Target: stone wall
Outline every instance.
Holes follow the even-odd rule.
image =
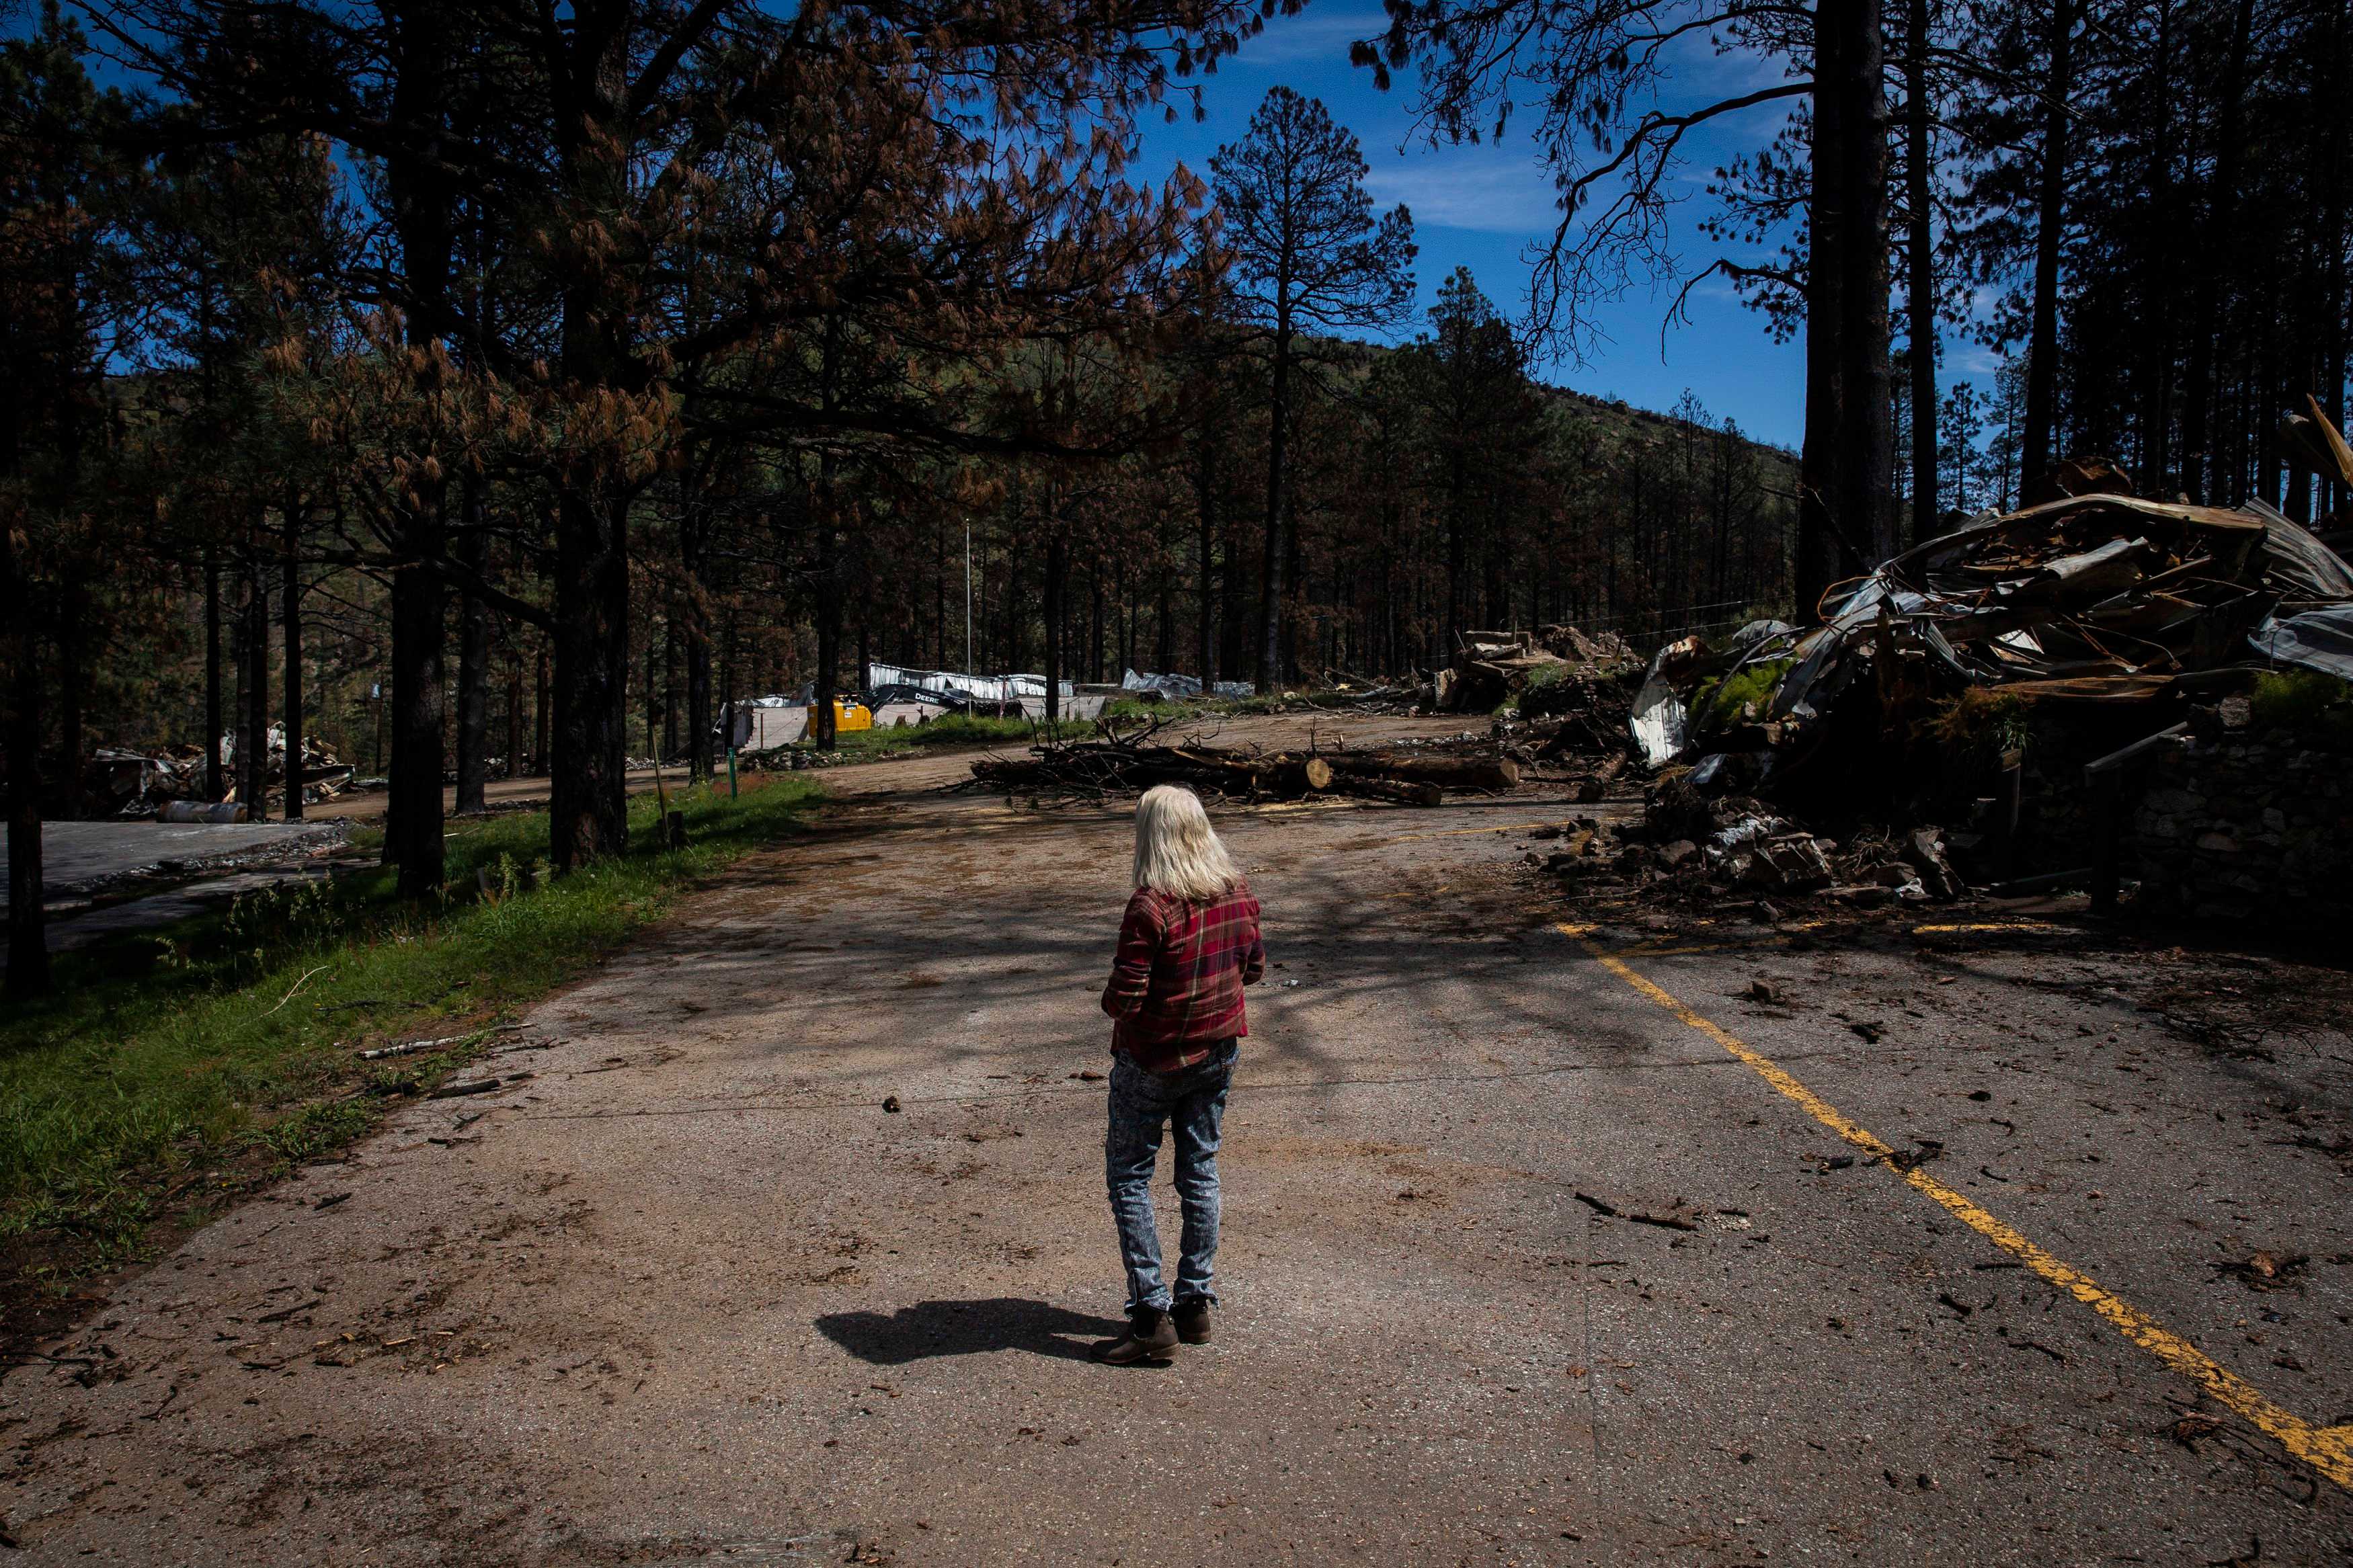
[[[2324,739],[2250,726],[2242,700],[2199,715],[2186,746],[2160,754],[2141,775],[2142,791],[2132,815],[2127,875],[2137,853],[2142,884],[2137,908],[2163,916],[2236,921],[2317,931],[2353,919],[2353,756]]]

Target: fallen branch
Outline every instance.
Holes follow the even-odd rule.
[[[405,1042],[359,1052],[358,1060],[372,1061],[416,1054],[465,1042],[477,1037],[473,1035],[454,1035],[454,1036]]]

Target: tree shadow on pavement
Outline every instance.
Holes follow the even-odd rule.
[[[872,1311],[835,1312],[815,1320],[816,1329],[857,1358],[877,1365],[898,1365],[928,1358],[1016,1350],[1062,1359],[1087,1359],[1092,1340],[1116,1336],[1125,1327],[1124,1321],[1076,1311],[1031,1300],[999,1298],[966,1300],[932,1300],[902,1308],[889,1315]]]

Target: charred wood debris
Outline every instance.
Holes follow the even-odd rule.
[[[1486,730],[1433,741],[1269,752],[1168,738],[1176,719],[1160,717],[975,763],[965,789],[1097,800],[1169,782],[1234,801],[1348,796],[1416,805],[1507,791],[1612,808],[1535,831],[1558,847],[1527,858],[1592,906],[1744,902],[1769,921],[1789,904],[1862,910],[2089,888],[2095,908],[2115,900],[2132,782],[2148,758],[2213,734],[2216,705],[2243,700],[2267,670],[2317,674],[2332,721],[2353,729],[2353,571],[2320,535],[2258,501],[2234,510],[2139,498],[2113,464],[2079,458],[2046,479],[2035,505],[1977,518],[1829,591],[1810,628],[1759,618],[1719,642],[1686,636],[1643,660],[1619,637],[1569,627],[1463,634],[1451,665],[1415,682],[1346,681],[1284,705],[1312,710],[1494,714]],[[2332,427],[2310,445],[2350,484],[2353,457]]]
[[[148,750],[101,746],[95,751],[85,769],[83,796],[108,815],[126,819],[162,818],[168,820],[248,820],[251,804],[240,799],[234,736],[222,737],[219,772],[227,791],[218,800],[206,793],[206,752],[201,745],[185,744]],[[316,804],[335,797],[353,785],[354,769],[316,739],[306,735],[299,777],[304,803]],[[273,725],[268,731],[267,784],[269,795],[283,799],[287,772],[283,727]]]

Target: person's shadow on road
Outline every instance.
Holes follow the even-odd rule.
[[[829,1314],[815,1320],[815,1328],[858,1359],[878,1365],[898,1365],[927,1358],[1016,1350],[1062,1359],[1087,1359],[1091,1341],[1117,1335],[1125,1326],[1124,1320],[1104,1318],[1029,1300],[1002,1298],[980,1300],[925,1301],[891,1312],[856,1311]]]

